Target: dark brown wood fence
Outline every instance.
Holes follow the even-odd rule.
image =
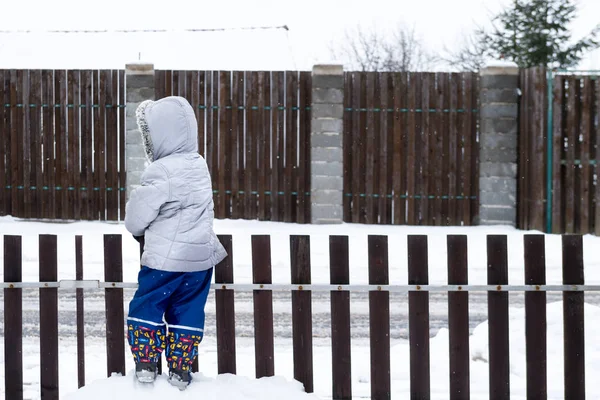
[[[563,284],[571,287],[564,294],[564,391],[564,398],[585,398],[585,353],[583,289],[570,286],[584,284],[583,244],[581,235],[566,235],[562,237]],[[526,350],[528,398],[547,399],[547,363],[545,274],[545,237],[541,235],[524,235],[525,283],[533,289],[526,292]],[[488,286],[490,398],[508,399],[510,391],[509,368],[509,308],[507,258],[507,236],[490,234],[487,238],[488,270]],[[368,246],[370,294],[371,399],[391,399],[390,364],[390,322],[388,240],[387,236],[368,236]],[[450,384],[449,400],[470,398],[469,343],[469,291],[467,279],[467,236],[453,235],[447,238],[449,284],[456,286],[449,292]],[[427,236],[411,235],[408,239],[409,294],[411,398],[431,398],[429,342],[430,338],[428,283]],[[350,301],[348,237],[333,235],[330,239],[330,284],[332,307],[331,324],[333,380],[333,399],[347,399],[352,397]],[[310,238],[306,236],[290,236],[291,280],[295,288],[292,292],[294,377],[301,382],[309,393],[313,390],[313,380],[311,287]],[[57,281],[57,237],[50,235],[40,235],[40,276],[41,392],[44,399],[59,399],[58,367],[59,363]],[[6,400],[23,400],[22,307],[22,289],[14,286],[21,282],[23,253],[21,237],[6,235],[4,239],[4,272],[5,358],[11,360],[12,367],[5,370]],[[256,341],[256,377],[271,376],[275,373],[272,288],[267,286],[271,283],[271,248],[269,235],[252,236],[252,266],[253,270]],[[122,244],[120,235],[106,235],[104,241],[106,288],[107,374],[125,372],[124,326],[122,276]],[[220,239],[231,255],[217,267],[216,285],[218,372],[236,373],[236,360],[233,268],[232,259],[234,255],[231,235],[220,235]],[[78,375],[84,377],[83,323],[78,324]],[[83,305],[77,302],[77,319],[83,321]],[[75,239],[77,255],[81,250],[81,237]],[[78,260],[77,271],[82,270]]]
[[[471,225],[478,214],[478,112],[478,75],[473,73],[396,73],[353,72],[345,74],[344,153],[344,221],[349,222],[379,224],[439,225]]]
[[[125,128],[125,109],[124,70],[0,70],[0,176],[0,215],[10,215],[21,218],[115,220],[123,217],[125,206]]]
[[[545,68],[535,68],[521,71],[521,79],[519,176],[519,227],[523,229],[547,230],[556,233],[591,233],[600,234],[600,186],[597,179],[600,173],[598,146],[600,142],[600,82],[596,76],[571,73],[549,73]]]
[[[287,71],[283,72],[247,71],[182,71],[156,70],[155,75],[155,94],[157,99],[172,95],[178,95],[186,98],[196,111],[198,121],[199,151],[205,157],[212,176],[216,218],[236,218],[306,223],[310,222],[310,142],[312,89],[310,72]]]

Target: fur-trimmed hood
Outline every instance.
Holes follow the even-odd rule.
[[[155,101],[148,100],[141,103],[136,110],[137,124],[142,136],[146,157],[152,162],[173,154],[198,153],[197,131],[198,133],[197,122],[193,109],[187,100],[178,96],[171,96]]]

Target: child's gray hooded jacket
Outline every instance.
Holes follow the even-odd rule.
[[[138,125],[141,132],[147,157],[151,163],[141,176],[141,185],[132,192],[126,207],[125,226],[135,236],[145,235],[145,246],[141,261],[144,266],[164,271],[185,272],[208,270],[226,257],[226,252],[213,231],[214,206],[211,180],[206,161],[198,154],[197,123],[193,109],[187,101],[180,97],[168,97],[157,101],[144,101],[136,111]]]

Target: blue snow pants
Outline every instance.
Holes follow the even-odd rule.
[[[194,272],[169,272],[152,269],[144,266],[140,271],[138,277],[139,286],[129,306],[128,323],[128,340],[135,362],[157,362],[165,349],[169,368],[184,371],[190,370],[192,364],[198,355],[198,346],[203,337],[205,318],[205,306],[210,288],[213,270]]]

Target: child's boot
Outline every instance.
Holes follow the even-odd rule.
[[[135,325],[130,323],[128,326],[128,340],[134,359],[136,366],[136,377],[140,383],[151,383],[155,381],[158,371],[157,365],[161,354],[166,345],[165,340],[164,327],[149,328],[141,325]]]
[[[137,362],[136,365],[136,372],[135,372],[137,380],[141,383],[152,383],[156,380],[158,368],[157,363],[153,362]]]
[[[192,365],[197,357],[198,351],[198,346],[203,336],[190,334],[174,332],[169,332],[167,340],[167,361],[169,369],[169,383],[181,390],[185,390],[192,380],[191,371]]]
[[[182,391],[186,389],[190,385],[192,378],[190,371],[188,370],[185,371],[177,369],[170,369],[169,374],[169,380],[168,378],[169,383],[177,388]]]

